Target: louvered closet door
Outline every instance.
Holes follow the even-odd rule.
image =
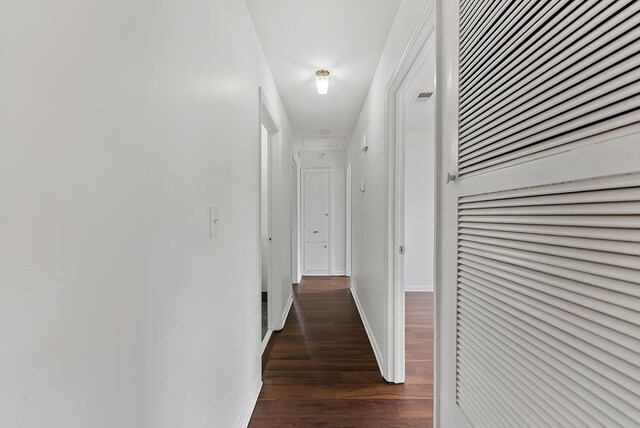
[[[441,172],[438,337],[439,423],[444,427],[640,427],[640,1],[526,1],[440,0],[438,16],[441,35],[438,48],[438,136]],[[446,173],[457,174],[457,180],[445,184]]]

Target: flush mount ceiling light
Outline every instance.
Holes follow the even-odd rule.
[[[329,80],[329,71],[325,69],[321,69],[316,72],[316,79],[318,94],[323,95],[327,94],[328,90]]]

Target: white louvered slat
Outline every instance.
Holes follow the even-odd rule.
[[[534,330],[528,331],[527,324],[523,324],[520,319],[511,317],[503,311],[491,312],[481,303],[475,301],[469,303],[469,313],[460,316],[462,324],[464,319],[469,318],[468,327],[469,333],[481,338],[488,336],[499,342],[510,343],[503,350],[505,360],[514,365],[523,364],[534,372],[532,377],[530,372],[523,385],[539,382],[540,385],[547,386],[550,382],[544,380],[549,376],[557,377],[555,370],[564,370],[568,380],[579,375],[581,370],[595,370],[597,374],[591,379],[603,384],[606,389],[613,393],[626,398],[626,405],[633,404],[628,398],[633,397],[633,393],[628,387],[629,382],[618,373],[597,361],[585,358],[554,337],[546,337],[545,330],[539,330],[537,325],[533,326]],[[580,419],[588,420],[588,416],[579,411],[572,415]],[[498,325],[503,326],[499,331],[505,330],[498,335],[491,333],[493,327]],[[565,391],[561,388],[557,388],[557,384],[553,384],[553,389],[564,395]],[[478,324],[484,324],[489,328],[481,329]],[[515,359],[508,357],[512,353],[519,357]],[[551,390],[554,401],[558,399]],[[581,402],[580,398],[576,397],[574,401]],[[564,366],[572,368],[566,371]],[[621,379],[621,383],[614,382]],[[468,297],[473,300],[472,294]]]
[[[602,423],[603,416],[581,396],[571,397],[571,391],[578,388],[567,374],[572,371],[561,363],[561,357],[553,351],[547,353],[543,350],[536,349],[527,351],[532,344],[537,344],[536,340],[525,335],[524,331],[513,326],[519,321],[507,318],[501,313],[502,318],[496,315],[489,314],[478,317],[476,308],[483,306],[469,303],[469,311],[465,316],[461,316],[461,325],[467,317],[469,321],[468,326],[470,333],[487,343],[494,349],[498,349],[505,355],[516,356],[534,370],[533,379],[537,378],[545,385],[547,393],[568,409],[572,409],[574,418],[583,422],[587,426],[608,426],[609,420],[605,419],[605,424]],[[499,337],[488,332],[498,328],[504,332]],[[475,329],[475,325],[486,323],[487,328],[481,329]],[[472,348],[467,351],[482,354]],[[573,398],[570,400],[562,400],[565,396]],[[476,300],[470,293],[469,300]],[[496,357],[490,353],[488,357]],[[528,379],[531,384],[535,380]]]
[[[543,39],[538,41],[538,45],[530,45],[528,50],[520,53],[521,61],[512,68],[500,69],[491,81],[491,86],[484,89],[494,89],[517,76],[527,76],[530,80],[517,81],[513,87],[505,88],[508,92],[486,102],[486,108],[492,107],[503,100],[514,91],[524,87],[542,76],[553,77],[558,73],[551,72],[565,61],[574,72],[593,66],[595,64],[575,64],[571,55],[577,55],[585,47],[594,48],[589,44],[604,35],[610,40],[623,34],[634,26],[626,20],[626,15],[617,15],[611,20],[607,21],[622,5],[614,10],[610,9],[605,13],[598,13],[605,3],[590,2],[601,6],[590,10],[577,10],[575,20],[556,37],[557,45],[551,45],[551,50],[540,49],[540,46],[549,41],[550,34],[543,35]],[[633,34],[631,39],[619,39],[611,46],[604,41],[600,44],[606,49],[594,52],[595,59],[601,60],[618,49],[625,46],[625,41],[633,40]],[[606,26],[597,28],[597,31],[590,31],[590,27],[585,25],[591,18],[596,18],[591,24],[600,24],[606,21]],[[533,67],[537,59],[542,67]],[[468,98],[466,106],[468,106],[475,98]],[[606,32],[613,28],[615,33]],[[475,75],[477,79],[485,76]],[[467,90],[471,91],[472,87],[470,85]],[[567,50],[567,46],[574,49]],[[473,113],[474,109],[467,112]],[[572,76],[572,72],[566,76]],[[533,42],[530,38],[528,42]],[[560,70],[565,71],[560,66]]]
[[[636,201],[640,199],[640,191],[636,188],[630,187],[617,190],[608,190],[607,192],[587,191],[565,194],[536,196],[535,198],[524,198],[525,194],[517,198],[512,198],[504,200],[496,199],[477,202],[466,202],[461,204],[461,208],[467,209],[480,208],[514,207],[521,206],[558,205],[594,203],[599,202],[625,202]]]
[[[588,317],[598,316],[597,312],[571,303],[551,295],[529,290],[519,284],[514,284],[508,281],[494,278],[487,280],[473,274],[478,272],[469,267],[461,269],[461,282],[474,287],[481,287],[485,290],[491,290],[510,302],[524,312],[537,317],[547,319],[554,319],[558,325],[562,325],[575,336],[591,343],[606,352],[612,352],[630,364],[637,358],[639,344],[638,340],[617,331],[622,327],[627,327],[627,331],[637,329],[637,325],[626,324],[619,320],[607,316],[598,317],[598,322],[589,321]]]
[[[465,339],[476,348],[484,353],[492,354],[492,358],[486,362],[498,372],[497,376],[506,375],[507,380],[512,386],[517,395],[521,395],[534,402],[538,403],[542,403],[542,413],[546,413],[556,422],[549,425],[573,426],[572,422],[565,416],[566,412],[550,394],[546,393],[539,380],[531,369],[531,366],[520,362],[514,362],[507,359],[500,353],[493,353],[492,349],[485,346],[482,340],[476,340],[476,338],[481,339],[483,333],[476,333],[474,337],[461,337],[460,342],[465,344]],[[531,386],[530,391],[521,386],[527,384]],[[469,331],[473,330],[472,324]]]
[[[571,150],[604,138],[602,134],[637,132],[640,121],[640,2],[630,0],[589,1],[499,2],[490,7],[461,1],[460,41],[458,173],[462,177],[485,172],[553,153],[557,150]]]
[[[622,242],[604,239],[573,238],[565,236],[560,237],[541,235],[533,235],[525,233],[517,233],[503,232],[490,229],[489,230],[477,229],[466,229],[461,227],[460,230],[461,235],[469,235],[515,241],[538,243],[556,246],[560,248],[565,247],[577,248],[597,251],[602,252],[607,252],[640,256],[640,249],[636,243],[632,242]]]
[[[640,297],[640,290],[635,282],[626,281],[603,276],[596,273],[596,274],[575,269],[585,265],[572,263],[562,264],[562,259],[550,257],[540,257],[525,259],[508,256],[493,252],[491,256],[495,260],[500,260],[518,266],[534,269],[543,263],[545,267],[545,272],[550,272],[563,278],[579,280],[600,288],[634,296]],[[466,249],[465,253],[482,256],[487,254],[474,249]]]
[[[621,414],[619,408],[625,408],[626,404],[613,396],[589,378],[583,376],[578,367],[569,365],[567,359],[570,354],[559,354],[554,351],[547,353],[542,344],[528,335],[532,325],[520,324],[523,318],[530,321],[534,318],[515,312],[497,310],[501,314],[502,320],[499,325],[503,328],[510,328],[514,323],[521,326],[514,330],[517,339],[513,339],[510,333],[504,332],[500,337],[507,337],[508,354],[517,353],[533,356],[531,360],[537,365],[547,383],[556,384],[549,379],[558,379],[574,393],[564,391],[566,396],[571,398],[576,404],[580,405],[586,414],[584,418],[589,421],[588,426],[592,426],[597,421],[608,427],[613,426],[619,426],[614,421],[623,420],[627,422],[625,426],[631,426],[628,416]],[[470,288],[470,300],[488,302],[494,305],[500,301]],[[482,318],[476,318],[474,325],[477,325]],[[570,338],[559,335],[564,341]],[[474,334],[479,335],[478,330]],[[473,310],[469,309],[470,315]],[[497,328],[495,323],[493,329]]]
[[[583,238],[589,239],[599,239],[611,241],[628,242],[640,242],[640,231],[636,229],[620,228],[621,229],[605,228],[590,228],[563,226],[546,226],[513,224],[479,223],[461,222],[459,226],[461,231],[463,230],[467,231],[471,230],[478,231],[484,230],[514,232],[519,233],[529,234],[528,236],[542,235]]]
[[[640,412],[640,175],[628,175],[463,197],[459,198],[457,333],[457,393],[460,409],[481,426],[583,426],[626,427],[639,426]],[[478,411],[477,403],[483,403],[493,414],[492,420]],[[540,399],[540,393],[547,393],[554,406]],[[477,407],[464,405],[473,396]],[[502,413],[494,410],[502,405]]]
[[[606,290],[600,287],[534,270],[521,267],[516,264],[509,264],[484,257],[477,256],[461,252],[460,257],[461,262],[481,270],[488,269],[494,274],[522,284],[544,290],[548,293],[558,293],[562,295],[571,296],[571,300],[579,302],[583,305],[622,319],[635,324],[640,320],[634,319],[635,315],[640,311],[640,299],[627,294]],[[566,290],[568,294],[563,293],[554,289]],[[583,296],[590,298],[583,300]]]
[[[482,263],[465,260],[461,264],[461,275],[477,282],[494,281],[510,290],[514,290],[533,298],[543,301],[545,304],[559,308],[563,311],[567,311],[598,324],[602,327],[609,328],[616,332],[611,334],[608,338],[617,337],[622,345],[637,350],[639,344],[635,342],[640,340],[640,332],[638,328],[637,320],[627,321],[628,317],[633,316],[635,311],[606,302],[601,301],[569,291],[556,289],[553,285],[542,285],[535,281],[525,279],[515,275],[511,275],[495,270],[488,272],[486,266]]]

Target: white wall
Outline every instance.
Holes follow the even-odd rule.
[[[347,162],[352,164],[353,224],[353,247],[352,286],[358,298],[368,325],[375,351],[382,366],[386,364],[387,346],[387,304],[388,300],[387,277],[387,228],[386,149],[384,144],[385,116],[385,88],[393,71],[397,65],[405,47],[425,5],[427,0],[403,0],[401,4],[359,118],[348,147]],[[360,148],[361,138],[366,132],[369,148],[367,152],[362,152]],[[362,180],[366,181],[366,193],[360,193],[359,187]]]
[[[404,273],[405,287],[406,291],[433,291],[434,259],[434,182],[435,148],[433,132],[427,131],[405,133],[405,240]],[[425,117],[425,121],[430,119]]]
[[[346,158],[346,153],[342,150],[329,150],[325,151],[302,151],[301,168],[331,168],[331,239],[331,271],[332,275],[346,275]],[[324,154],[324,159],[320,156]]]
[[[100,0],[89,2],[70,1],[5,1],[0,19],[0,56],[3,68],[0,83],[0,381],[0,427],[131,428],[234,427],[259,377],[259,157],[258,86],[262,84],[283,130],[276,153],[276,165],[286,165],[286,174],[277,173],[278,203],[274,236],[278,257],[281,307],[289,298],[291,278],[289,190],[292,135],[244,2],[235,0],[183,1]],[[209,239],[208,206],[220,206],[220,236]]]

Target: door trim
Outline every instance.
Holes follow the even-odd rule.
[[[262,219],[263,209],[261,200],[263,179],[262,178],[262,125],[268,131],[267,148],[269,155],[267,192],[268,222],[269,235],[273,237],[274,230],[273,225],[274,200],[273,193],[274,171],[274,145],[278,143],[281,137],[280,128],[276,121],[261,86],[258,90],[259,112],[259,118],[257,126],[258,156],[258,187],[259,191],[258,228],[259,255],[258,260],[258,291],[256,295],[257,305],[257,313],[261,315],[262,271],[262,266],[264,255],[262,249]],[[282,310],[279,306],[280,296],[276,296],[274,284],[273,247],[273,241],[270,241],[271,246],[267,280],[268,308],[267,333],[263,341],[261,334],[261,316],[258,317],[258,370],[261,374],[261,359],[263,342],[267,341],[270,336],[269,331],[277,328],[275,313],[280,314]]]
[[[348,164],[346,171],[346,205],[345,209],[346,213],[346,233],[345,254],[346,276],[351,278],[352,264],[352,173],[351,164]]]
[[[300,205],[301,229],[300,237],[302,261],[302,272],[303,276],[332,276],[332,194],[333,196],[332,185],[331,168],[301,168],[300,171],[300,188],[301,192]],[[328,255],[327,273],[319,273],[316,271],[307,271],[305,268],[305,240],[304,231],[305,227],[304,223],[305,219],[304,207],[305,193],[305,182],[304,178],[306,173],[322,173],[327,174],[328,180],[328,235],[327,239]]]
[[[292,239],[291,238],[292,252],[292,282],[295,284],[299,284],[301,280],[300,257],[301,257],[300,242],[300,169],[298,161],[293,156],[291,163],[292,169],[291,215]]]
[[[388,288],[387,363],[383,370],[383,375],[388,382],[403,383],[405,379],[405,294],[403,272],[403,259],[399,249],[403,244],[404,224],[404,99],[402,91],[404,84],[414,77],[428,53],[434,49],[435,24],[434,6],[430,1],[424,9],[399,61],[386,86],[385,109],[385,133],[386,137],[388,208],[387,238]],[[436,313],[438,295],[436,282],[434,286],[434,331],[437,330]],[[438,385],[435,381],[434,421],[437,420],[437,407]],[[437,232],[439,220],[436,212],[434,219]],[[433,344],[437,349],[437,333]],[[437,187],[434,196],[434,203],[437,196]],[[434,373],[437,362],[434,357]],[[434,262],[434,272],[438,265]],[[436,152],[438,144],[436,140]]]

